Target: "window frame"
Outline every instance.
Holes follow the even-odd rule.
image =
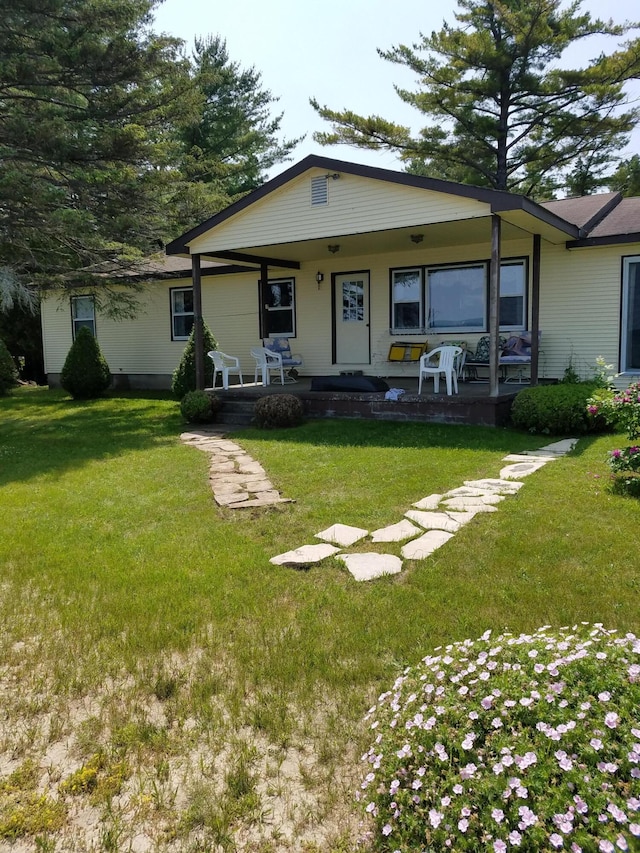
[[[259,315],[260,335],[261,339],[272,337],[295,338],[297,325],[296,310],[296,281],[295,276],[267,279],[267,285],[270,289],[274,285],[288,284],[291,286],[290,293],[290,304],[278,306],[267,305],[269,300],[265,297],[262,281],[258,281],[259,303]],[[269,330],[269,317],[276,313],[283,314],[289,311],[291,316],[290,330]]]
[[[176,311],[174,300],[176,294],[180,292],[191,292],[193,303],[193,286],[183,286],[169,288],[170,303],[171,341],[188,341],[195,320],[195,311]],[[176,334],[176,327],[175,322],[177,317],[192,317],[191,327],[188,334],[183,336]]]
[[[82,327],[89,328],[95,338],[97,333],[96,323],[95,298],[93,294],[78,294],[70,296],[71,327],[72,325],[72,340],[75,341],[78,329]],[[76,302],[81,299],[90,301],[92,308],[92,318],[78,318],[76,315]],[[88,320],[91,324],[91,326],[88,325]]]
[[[438,335],[467,333],[472,335],[488,332],[490,259],[481,259],[461,262],[415,265],[389,268],[389,330],[391,335]],[[484,273],[484,306],[482,327],[456,326],[429,326],[429,273],[442,270],[483,267]],[[401,304],[396,302],[394,296],[395,274],[410,272],[415,270],[420,272],[419,324],[414,327],[404,327],[393,325],[396,318],[396,305]],[[501,258],[501,270],[506,266],[521,266],[523,270],[522,316],[519,324],[500,324],[500,331],[508,332],[522,331],[527,329],[529,289],[529,256],[525,255]],[[501,300],[506,296],[501,294]]]

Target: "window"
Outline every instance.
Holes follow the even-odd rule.
[[[193,292],[193,288],[174,288],[170,289],[171,306],[172,340],[187,340],[193,327],[194,319]]]
[[[263,327],[261,337],[283,336],[288,337],[295,337],[295,282],[293,278],[285,279],[269,280],[266,287],[261,287],[262,292],[261,305],[263,309],[260,314]]]
[[[391,270],[391,333],[410,332],[417,334],[455,332],[482,332],[487,331],[489,275],[489,261],[481,261],[477,263]],[[527,259],[511,259],[501,263],[500,327],[504,330],[526,329]]]
[[[75,340],[76,335],[79,328],[84,327],[88,328],[95,337],[96,332],[95,325],[95,305],[93,296],[84,295],[71,297],[72,329],[73,339]]]
[[[428,270],[428,330],[447,332],[452,331],[484,331],[486,322],[487,270],[487,264],[434,269]]]
[[[500,301],[499,316],[500,328],[506,330],[522,330],[527,328],[526,321],[526,299],[527,265],[524,259],[502,263],[500,279]]]
[[[423,274],[420,268],[392,271],[392,328],[399,330],[419,330],[423,325],[422,319],[423,313],[422,307],[423,295]]]

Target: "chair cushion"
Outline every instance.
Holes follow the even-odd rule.
[[[290,345],[288,338],[282,337],[276,337],[272,338],[268,338],[264,339],[264,347],[270,351],[278,353],[284,358],[291,358],[292,356]]]
[[[484,336],[480,338],[476,347],[475,355],[468,357],[466,362],[477,363],[488,363],[490,359],[490,336]],[[499,336],[499,348],[501,352],[506,345],[507,341],[503,336]]]

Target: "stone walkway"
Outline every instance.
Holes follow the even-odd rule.
[[[209,479],[215,500],[219,505],[234,509],[238,509],[267,506],[291,501],[282,497],[269,480],[262,466],[257,462],[237,444],[225,437],[228,430],[221,428],[202,427],[181,434],[180,438],[185,444],[210,454]]]
[[[403,562],[401,558],[391,554],[370,552],[352,553],[340,553],[344,549],[369,537],[373,543],[405,542],[401,549],[402,558],[414,560],[424,559],[451,539],[458,530],[480,513],[496,512],[499,504],[509,496],[516,494],[523,485],[520,481],[550,462],[560,458],[574,448],[578,439],[566,439],[545,446],[536,451],[508,455],[502,460],[507,463],[501,470],[498,478],[468,481],[444,494],[431,494],[414,503],[401,521],[370,533],[364,529],[340,524],[336,524],[316,534],[314,538],[322,540],[322,544],[305,545],[271,558],[271,564],[298,567],[308,566],[335,555],[346,564],[347,568],[357,581],[362,581],[401,571]]]

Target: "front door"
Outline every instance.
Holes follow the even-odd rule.
[[[369,272],[355,272],[335,275],[334,284],[333,316],[334,320],[334,362],[339,365],[357,365],[370,363],[369,293]]]
[[[623,301],[621,339],[621,353],[620,366],[621,372],[634,372],[640,370],[640,256],[624,258],[623,277]]]

